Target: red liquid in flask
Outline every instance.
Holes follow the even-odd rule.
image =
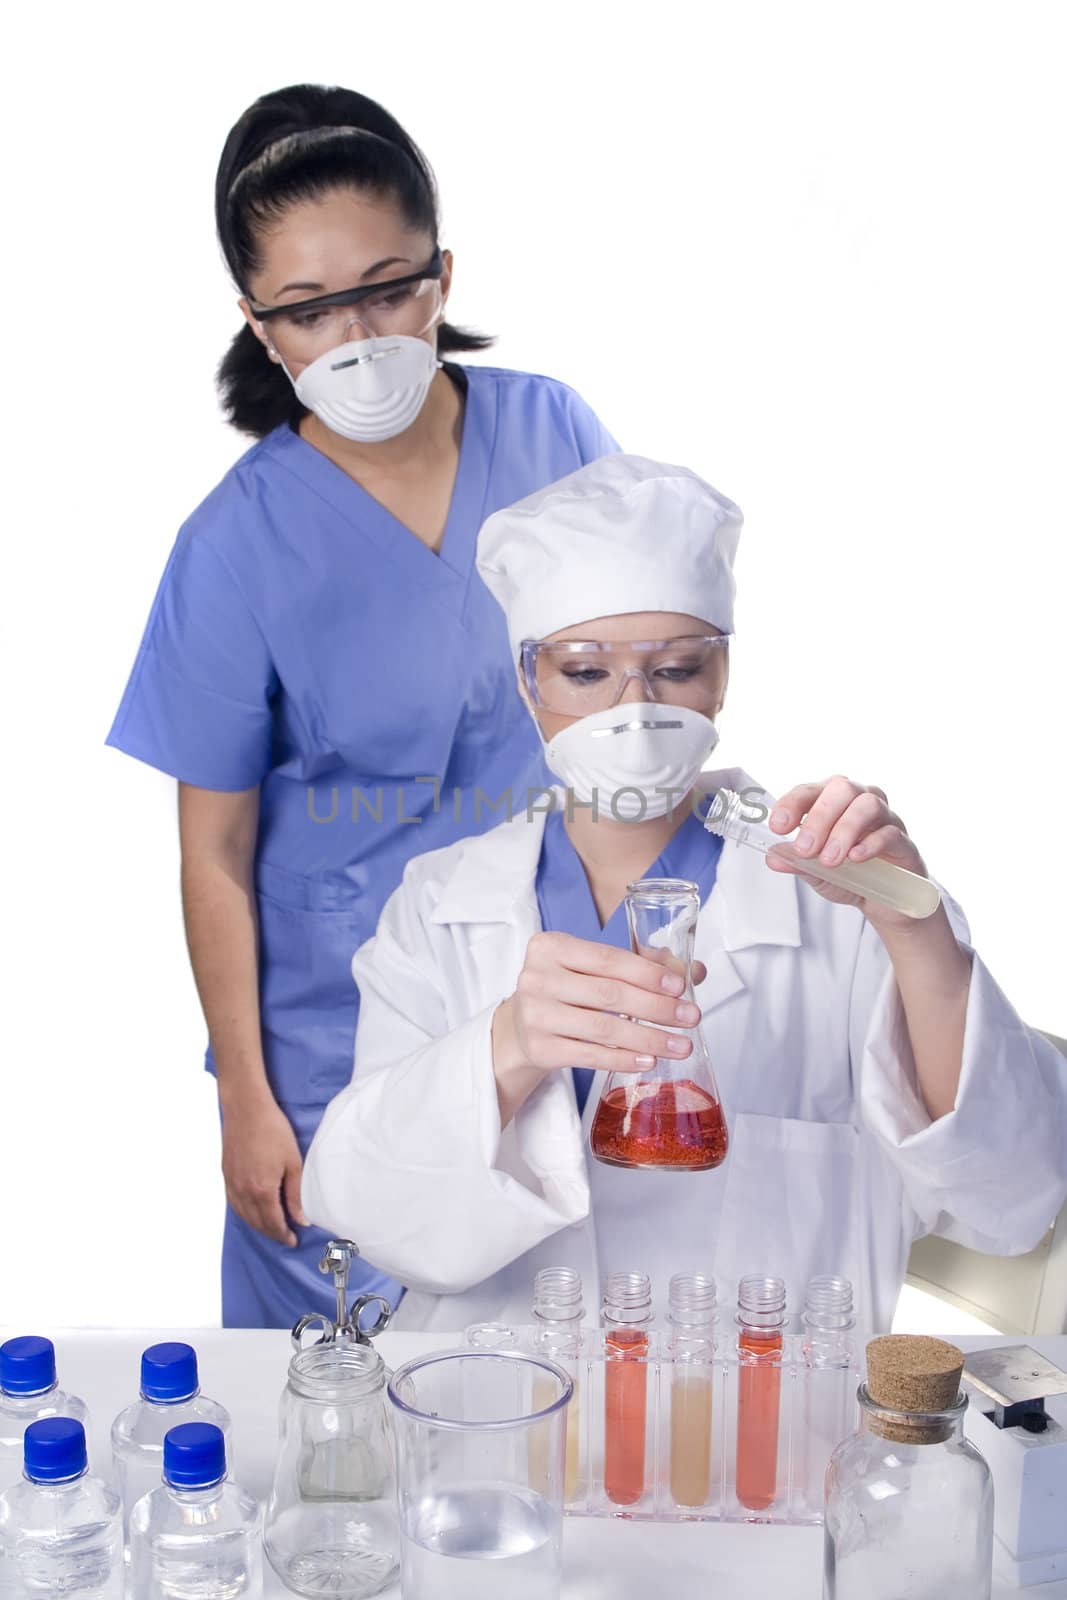
[[[727,1131],[719,1101],[690,1079],[628,1083],[609,1088],[597,1108],[589,1139],[593,1156],[607,1164],[626,1168],[643,1167],[698,1171],[716,1168],[726,1157],[728,1142]]]

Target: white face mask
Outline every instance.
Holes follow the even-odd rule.
[[[579,719],[545,744],[546,764],[582,804],[590,804],[596,796],[597,815],[630,821],[663,816],[682,802],[718,741],[716,725],[706,716],[690,708],[655,703],[624,703]]]
[[[433,346],[423,338],[397,335],[353,340],[323,354],[305,368],[294,381],[283,364],[299,400],[331,430],[355,442],[376,443],[405,432],[420,412],[439,363]]]

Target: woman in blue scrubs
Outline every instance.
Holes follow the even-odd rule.
[[[436,189],[425,157],[383,107],[349,90],[302,85],[261,97],[238,121],[225,144],[215,184],[218,236],[246,320],[217,374],[227,420],[256,440],[178,531],[108,742],[178,779],[183,901],[190,955],[210,1038],[206,1066],[217,1075],[227,1199],[222,1268],[224,1326],[283,1326],[333,1300],[317,1265],[326,1235],[307,1226],[300,1209],[301,1162],[327,1103],[350,1079],[358,1000],[349,967],[412,856],[499,822],[505,792],[521,805],[543,777],[536,731],[514,694],[504,619],[473,567],[477,531],[488,515],[617,447],[590,409],[567,386],[543,377],[443,359],[489,342],[444,321],[453,257],[439,247]],[[352,1286],[397,1300],[403,1286],[360,1261]]]

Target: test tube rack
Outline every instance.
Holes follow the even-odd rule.
[[[857,1389],[864,1376],[864,1341],[852,1330],[836,1365],[814,1364],[806,1355],[802,1336],[785,1335],[780,1357],[747,1360],[728,1330],[718,1332],[707,1361],[673,1357],[669,1334],[649,1328],[646,1353],[619,1355],[609,1347],[604,1329],[582,1329],[578,1355],[562,1356],[545,1345],[542,1328],[515,1329],[515,1347],[547,1357],[568,1371],[576,1386],[568,1415],[570,1461],[564,1513],[578,1517],[609,1517],[654,1521],[712,1521],[820,1525],[823,1520],[825,1467],[835,1447],[859,1428]]]

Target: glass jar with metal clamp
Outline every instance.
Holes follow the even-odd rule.
[[[335,1320],[320,1314],[305,1314],[291,1331],[294,1350],[280,1407],[279,1454],[264,1529],[265,1548],[272,1566],[287,1587],[304,1596],[328,1595],[350,1600],[376,1595],[394,1580],[399,1568],[399,1541],[392,1448],[385,1402],[385,1384],[391,1374],[370,1341],[387,1326],[392,1309],[380,1295],[362,1295],[347,1308],[347,1281],[351,1260],[360,1253],[350,1240],[330,1241],[318,1269],[333,1276],[337,1299]],[[305,1347],[304,1336],[317,1326],[321,1337]]]

